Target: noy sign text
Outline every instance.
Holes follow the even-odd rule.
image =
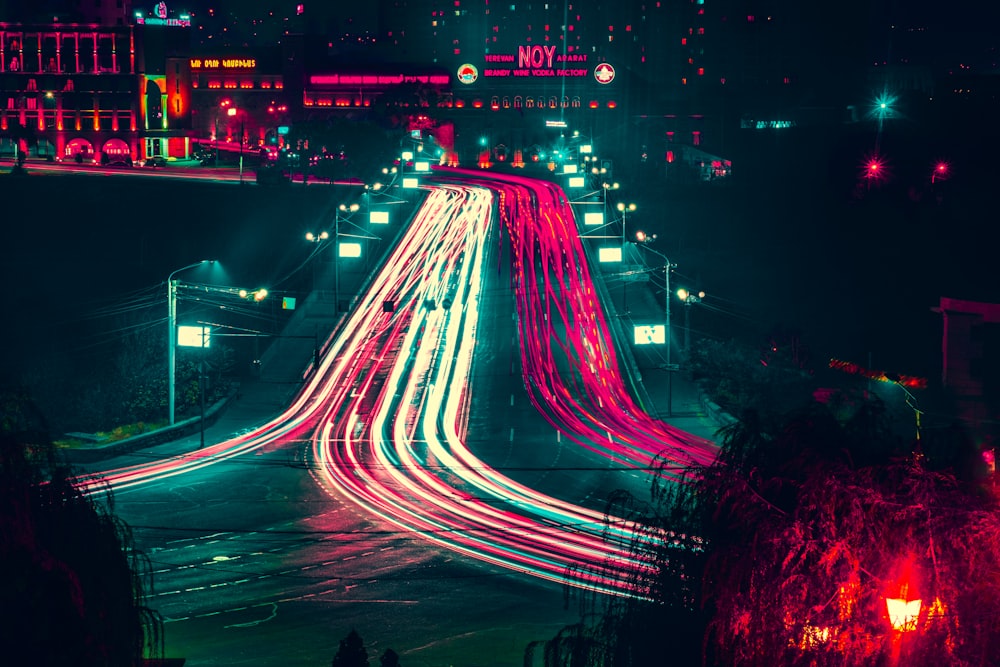
[[[484,69],[483,74],[487,77],[556,77],[582,77],[588,74],[585,54],[570,54],[556,55],[556,46],[530,45],[523,45],[518,47],[516,58],[513,54],[487,54],[485,58],[486,64],[495,66]],[[570,62],[578,66],[573,67]]]
[[[532,68],[537,69],[544,68],[551,70],[556,47],[552,46],[529,45],[527,46],[519,46],[518,51],[518,68]]]

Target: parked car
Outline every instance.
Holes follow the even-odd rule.
[[[162,167],[167,165],[167,160],[162,156],[152,156],[147,158],[143,164],[144,167],[154,168],[158,167]]]

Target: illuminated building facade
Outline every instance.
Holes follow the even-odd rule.
[[[190,151],[190,103],[183,71],[179,67],[167,68],[167,55],[184,48],[189,20],[154,16],[134,16],[134,24],[119,24],[117,10],[106,17],[114,24],[63,22],[59,20],[46,24],[0,23],[0,150],[7,154],[32,152],[48,159],[130,164],[154,155],[185,157]],[[158,9],[165,14],[168,10],[161,4]]]
[[[634,147],[633,154],[621,158],[639,158],[668,140],[699,146],[706,135],[706,95],[719,87],[718,79],[711,81],[708,61],[710,46],[705,0],[670,2],[647,0],[526,2],[487,0],[382,0],[380,19],[382,49],[408,60],[421,59],[442,67],[454,76],[448,114],[458,124],[475,126],[499,154],[551,144],[553,133],[546,123],[574,128],[606,147]]]
[[[2,23],[0,27],[0,134],[5,137],[4,152],[28,150],[29,145],[41,156],[111,161],[130,161],[139,154],[139,129],[141,125],[136,57],[136,36],[132,26],[114,27],[97,25],[27,25]]]
[[[191,103],[193,110],[192,125],[195,139],[203,145],[230,151],[239,150],[241,136],[246,145],[256,147],[263,145],[279,145],[277,127],[289,123],[290,113],[282,73],[269,57],[244,53],[221,57],[200,55],[186,58],[178,62],[179,67],[188,74]]]

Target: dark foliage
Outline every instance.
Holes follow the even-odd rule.
[[[339,648],[332,661],[332,667],[368,667],[369,663],[368,658],[368,652],[364,645],[363,640],[356,630],[352,629],[344,639],[340,640]]]
[[[135,550],[129,528],[114,515],[110,493],[104,505],[75,488],[70,470],[59,463],[39,413],[25,395],[9,392],[1,395],[3,420],[0,429],[0,543],[0,569],[7,580],[0,588],[0,655],[23,657],[31,665],[105,665],[115,667],[131,667],[146,654],[163,652],[159,618],[143,604],[148,582],[148,567],[141,554]]]
[[[836,396],[825,404],[813,403],[782,416],[748,411],[724,432],[719,460],[681,485],[666,476],[653,485],[650,502],[639,502],[623,492],[612,501],[607,515],[634,520],[643,526],[635,541],[634,555],[656,565],[651,576],[634,579],[634,597],[605,598],[581,609],[582,623],[565,628],[557,637],[528,647],[525,664],[531,664],[538,649],[544,649],[545,666],[624,667],[653,664],[733,666],[826,665],[997,665],[1000,654],[1000,512],[994,487],[985,485],[982,457],[955,456],[967,473],[959,476],[940,459],[932,466],[922,450],[957,443],[974,450],[960,430],[950,429],[908,438],[892,427],[880,400],[856,396]],[[922,600],[912,631],[892,630],[886,599]]]
[[[387,649],[380,659],[380,667],[401,667],[399,655],[393,649]]]

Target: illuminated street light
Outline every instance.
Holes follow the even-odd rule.
[[[931,176],[931,182],[932,184],[939,180],[946,180],[949,175],[949,164],[944,161],[939,161],[934,166]]]
[[[201,260],[178,269],[170,273],[167,280],[168,295],[168,325],[169,329],[168,338],[168,403],[169,425],[175,425],[175,390],[177,333],[176,328],[176,295],[178,281],[173,278],[178,273],[209,263],[214,263],[214,260]]]
[[[655,234],[651,236],[639,231],[636,236],[643,236],[638,246],[656,255],[664,260],[665,291],[665,334],[666,356],[666,369],[668,373],[667,410],[667,416],[672,418],[672,384],[673,374],[676,369],[672,363],[672,343],[671,320],[670,275],[672,270],[677,265],[672,263],[666,255],[652,248],[648,244],[655,238]]]
[[[244,183],[244,145],[245,119],[246,113],[245,111],[241,112],[237,107],[233,106],[227,109],[227,116],[234,117],[239,115],[240,119],[239,152],[239,181],[242,186]]]
[[[704,291],[693,293],[686,289],[680,288],[677,292],[677,296],[685,305],[684,346],[683,344],[684,355],[687,356],[690,348],[690,328],[689,324],[690,310],[691,305],[701,302],[706,295]]]
[[[347,205],[342,203],[338,206],[335,217],[334,232],[335,264],[334,271],[335,275],[334,286],[334,296],[335,312],[340,313],[339,295],[340,289],[340,258],[342,254],[340,239],[340,225],[341,221],[350,222],[350,216],[360,209],[360,204],[354,203]]]
[[[617,209],[622,215],[622,243],[624,247],[626,236],[627,213],[636,211],[637,206],[633,203],[625,204],[620,201],[617,205]]]

